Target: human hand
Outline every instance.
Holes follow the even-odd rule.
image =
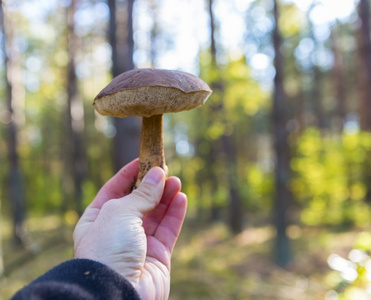
[[[187,203],[186,195],[180,192],[181,182],[177,177],[171,177],[166,180],[164,171],[157,167],[151,169],[136,190],[131,190],[138,172],[138,160],[134,160],[123,168],[103,186],[93,201],[87,208],[77,224],[73,235],[74,241],[74,252],[75,258],[91,259],[107,265],[130,281],[142,299],[168,299],[170,288],[170,265],[172,252],[180,232],[185,215]]]

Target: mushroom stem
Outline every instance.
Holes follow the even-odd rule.
[[[150,117],[143,117],[140,149],[139,162],[139,171],[138,178],[134,187],[138,187],[145,175],[152,167],[158,166],[164,169],[165,165],[165,159],[163,145],[163,114]]]

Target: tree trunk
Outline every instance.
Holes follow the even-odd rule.
[[[158,9],[158,4],[157,0],[150,0],[149,3],[149,7],[152,14],[152,20],[153,24],[150,33],[150,64],[152,68],[155,68],[157,64],[157,55],[158,57],[157,51],[158,53],[157,44],[157,39],[159,35],[159,30]]]
[[[243,209],[239,192],[238,185],[236,157],[236,150],[232,141],[230,135],[222,135],[222,142],[223,148],[225,155],[226,169],[229,187],[230,200],[229,211],[229,224],[231,229],[233,233],[237,234],[242,232],[243,226]]]
[[[371,131],[371,58],[370,15],[370,9],[369,4],[367,0],[360,0],[358,9],[361,22],[358,44],[360,56],[360,63],[359,67],[360,71],[359,83],[362,91],[364,92],[361,96],[360,107],[360,111],[361,129],[367,131]]]
[[[342,133],[347,111],[346,108],[346,95],[344,75],[344,66],[342,57],[339,49],[338,38],[338,30],[337,32],[338,23],[334,28],[331,34],[331,44],[332,50],[334,57],[333,78],[336,100],[336,109],[337,121],[336,127],[338,133]]]
[[[16,62],[8,57],[15,57],[11,55],[12,48],[11,44],[12,38],[11,26],[5,28],[5,24],[9,25],[9,21],[5,21],[5,16],[3,8],[3,2],[0,0],[1,13],[0,11],[1,23],[1,31],[3,32],[2,47],[4,55],[4,68],[6,87],[6,106],[9,116],[9,123],[7,126],[8,162],[8,194],[7,196],[10,202],[11,212],[13,224],[13,238],[16,243],[20,245],[26,246],[26,231],[24,226],[25,214],[25,196],[23,188],[23,183],[20,168],[17,142],[18,138],[17,117],[16,107],[15,103],[21,99],[15,98],[21,96],[17,91],[17,87],[14,86],[16,74]]]
[[[273,107],[273,122],[274,146],[276,158],[275,175],[275,190],[274,220],[277,233],[275,251],[275,260],[277,264],[284,267],[288,265],[292,259],[290,243],[286,233],[288,220],[287,215],[290,197],[290,193],[288,189],[288,185],[290,174],[289,161],[290,163],[288,143],[288,135],[286,129],[286,117],[287,113],[286,109],[287,105],[285,92],[283,82],[284,84],[283,58],[281,52],[282,39],[279,30],[278,21],[279,17],[278,12],[277,0],[274,0],[274,12],[275,26],[273,32],[273,43],[275,51],[274,65],[276,70],[276,74],[274,80]]]
[[[0,279],[3,276],[4,272],[4,267],[3,254],[2,237],[2,227],[0,226]],[[2,206],[1,200],[0,203],[0,224],[2,223],[2,209],[1,204]],[[2,5],[1,0],[0,1],[0,6]],[[1,15],[2,13],[3,12],[0,12]],[[0,192],[0,196],[1,198],[1,194]],[[1,7],[0,10],[2,10]],[[1,16],[0,17],[1,19]]]
[[[112,75],[115,77],[124,72],[134,68],[133,55],[134,50],[133,29],[133,10],[134,0],[125,0],[118,8],[115,0],[108,0],[110,12],[109,34],[109,38],[112,49]],[[113,159],[114,170],[117,171],[123,166],[138,156],[139,152],[140,138],[140,119],[137,117],[128,117],[124,118],[114,118],[114,123],[116,130],[116,134],[114,138]]]
[[[367,0],[360,0],[358,9],[359,11],[359,16],[361,20],[361,25],[358,34],[359,61],[358,72],[358,82],[360,94],[359,110],[361,130],[369,132],[371,131],[371,41],[369,4]],[[364,164],[364,181],[366,188],[366,192],[365,201],[369,204],[371,204],[371,155],[370,151],[367,151],[366,160]]]
[[[214,142],[222,145],[223,154],[222,159],[225,164],[225,170],[228,184],[230,200],[229,205],[229,226],[233,233],[239,233],[242,231],[243,223],[242,204],[238,189],[238,182],[236,174],[236,151],[232,140],[232,136],[223,134],[220,140]],[[215,19],[213,11],[213,0],[209,0],[208,4],[210,23],[210,38],[211,48],[210,48],[212,60],[211,59],[212,68],[218,72],[219,67],[216,58],[217,50],[215,36]],[[211,89],[217,94],[224,95],[224,85],[220,77],[218,81],[211,83]],[[215,113],[223,112],[219,115],[224,115],[224,109],[223,96],[221,96],[220,103],[216,103],[212,108]],[[216,204],[214,199],[212,199],[211,215],[214,219],[219,216],[218,205]],[[219,182],[212,182],[212,186],[217,188]],[[212,146],[212,152],[219,148]],[[215,176],[213,180],[217,180]]]
[[[322,93],[323,87],[322,85],[324,80],[322,72],[318,65],[313,65],[312,72],[313,76],[312,81],[312,88],[310,94],[310,98],[313,105],[313,112],[315,119],[315,123],[314,125],[318,127],[322,132],[327,126],[327,119],[326,121],[323,105],[323,97]],[[316,37],[312,33],[311,37],[314,42],[314,51],[318,50],[318,41]],[[310,8],[308,12],[308,16],[311,12],[316,6],[318,4],[313,3]],[[313,32],[313,26],[314,26],[311,22],[309,16],[308,21],[310,24],[310,32]]]
[[[299,129],[298,134],[299,136],[304,132],[307,127],[306,116],[306,110],[305,108],[306,104],[305,97],[305,93],[302,86],[303,84],[303,75],[298,73],[297,75],[300,81],[301,85],[300,90],[298,94],[296,99],[295,99],[297,104],[296,109],[296,113],[297,119],[299,123]]]
[[[213,10],[213,0],[209,0],[208,2],[208,6],[210,23],[210,48],[212,59],[212,64],[213,66],[217,66],[216,55],[216,50],[215,31],[215,20]]]
[[[67,88],[66,123],[66,138],[63,144],[65,145],[64,150],[64,185],[65,191],[64,210],[68,210],[69,206],[75,208],[77,212],[81,215],[83,211],[83,197],[82,186],[85,179],[87,166],[85,158],[83,146],[84,126],[84,110],[83,103],[79,96],[78,91],[76,71],[76,59],[78,48],[78,38],[75,32],[75,26],[74,17],[76,5],[79,0],[72,0],[70,5],[67,10],[68,32],[68,54],[69,60],[67,68]],[[73,201],[71,204],[71,198]]]
[[[210,148],[210,153],[205,155],[204,159],[208,168],[207,177],[210,181],[211,195],[210,220],[213,221],[217,221],[220,217],[220,211],[221,209],[217,203],[216,203],[214,195],[213,195],[218,188],[218,182],[217,175],[212,167],[217,161],[218,157],[217,149],[220,149],[216,144],[219,142],[214,140],[209,142],[213,145]],[[208,8],[209,16],[210,24],[209,22],[210,30],[210,43],[211,45],[210,49],[212,68],[216,69],[218,68],[216,58],[215,28],[213,8],[213,0],[208,0]],[[218,83],[214,82],[211,85],[211,89],[215,92],[213,93],[220,92],[222,90],[218,87]],[[220,110],[221,106],[218,104],[211,106],[211,114],[215,110]]]
[[[0,33],[3,37],[1,41],[1,49],[5,55],[6,51],[4,50],[6,49],[5,44],[5,36],[4,23],[5,25],[4,18],[4,13],[3,4],[2,0],[0,0]],[[4,272],[3,256],[2,237],[2,228],[0,225],[0,278],[1,278]],[[1,209],[2,205],[1,200],[0,201],[0,224],[2,224],[2,211]],[[1,189],[0,192],[0,199],[2,199],[1,194]],[[5,61],[4,60],[4,65],[6,65]],[[6,81],[5,77],[3,81]],[[1,161],[0,161],[1,164],[3,162]]]

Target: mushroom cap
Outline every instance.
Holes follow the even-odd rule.
[[[114,78],[96,97],[93,104],[96,110],[103,115],[109,115],[119,117],[135,116],[148,117],[165,113],[189,110],[200,106],[205,102],[212,92],[208,85],[198,77],[180,71],[144,68],[131,70],[123,73]]]

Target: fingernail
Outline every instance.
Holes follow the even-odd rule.
[[[147,173],[143,179],[143,182],[145,182],[156,185],[161,182],[161,181],[164,176],[164,171],[158,167],[154,167],[156,168],[153,168]]]

